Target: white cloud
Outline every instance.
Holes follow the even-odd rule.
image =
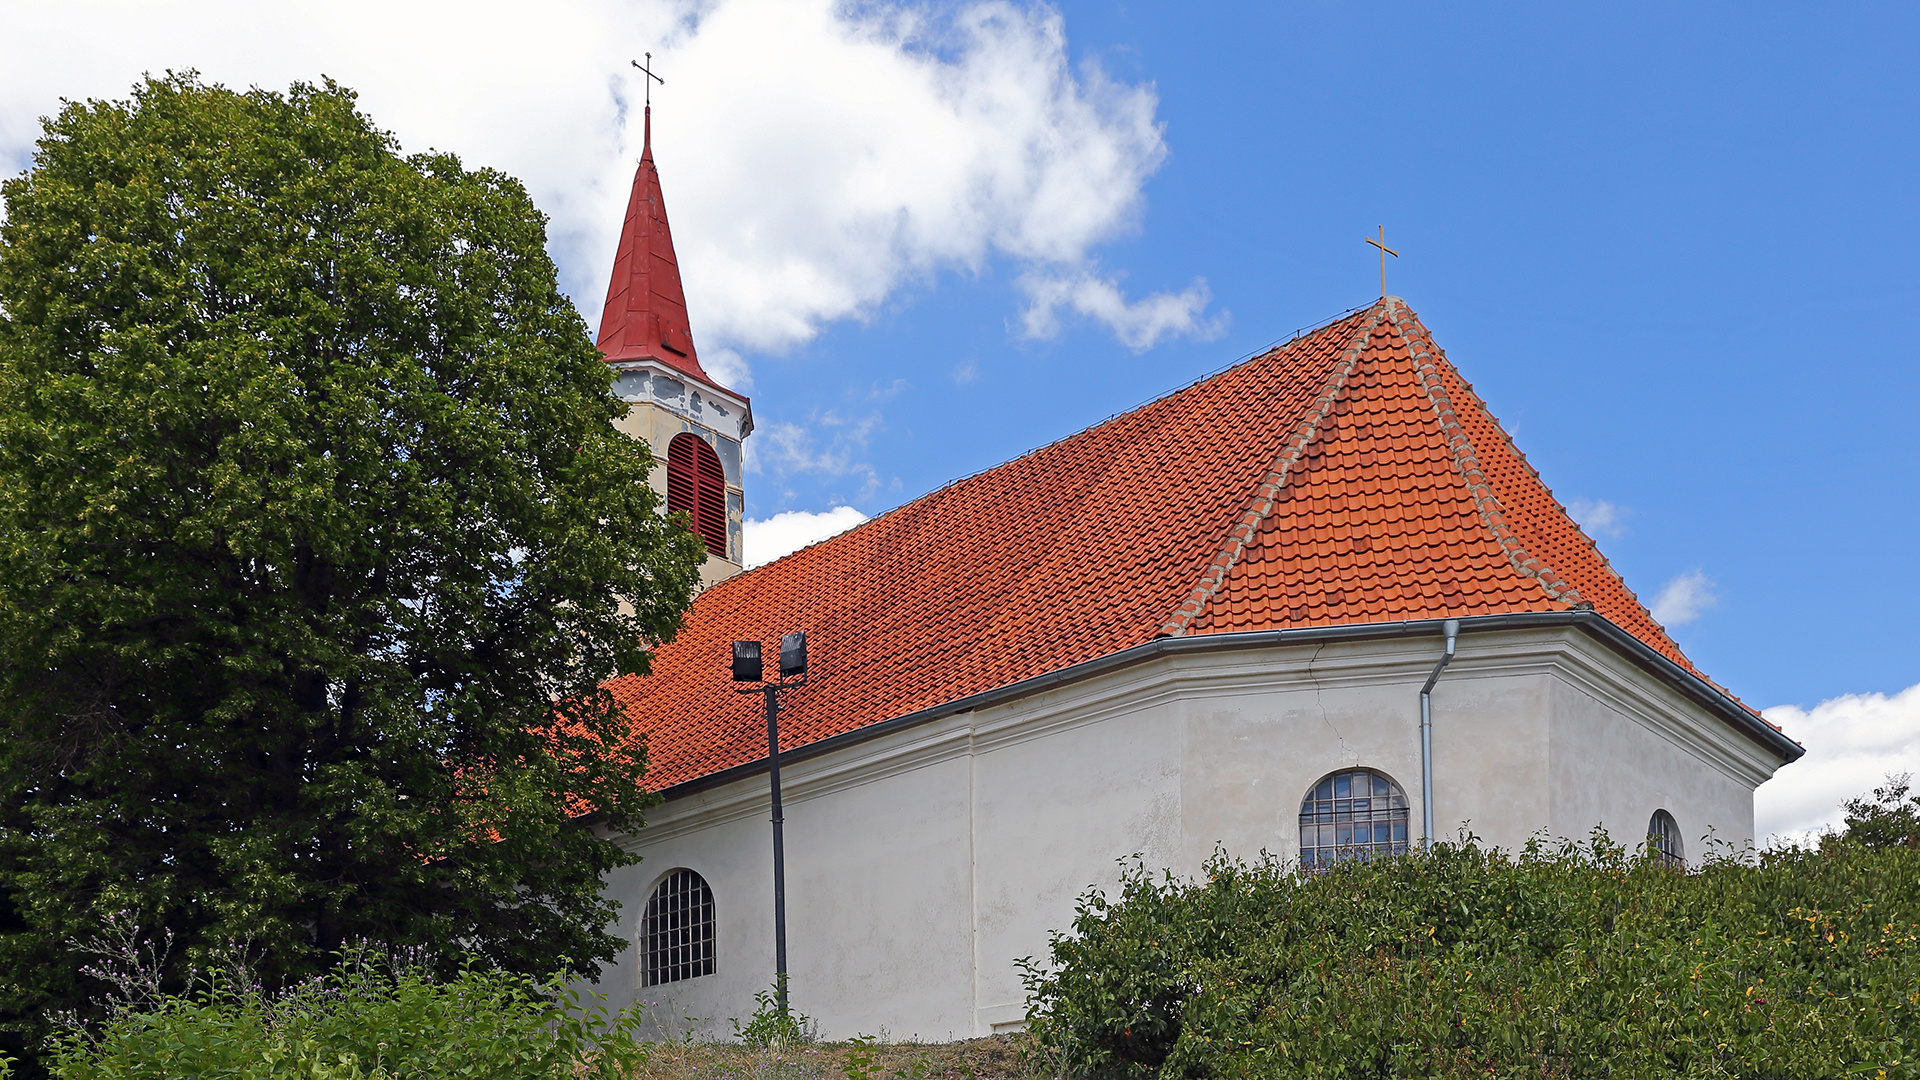
[[[1608,501],[1573,497],[1566,505],[1567,511],[1589,535],[1596,537],[1617,537],[1625,533],[1625,519],[1631,512]]]
[[[1691,622],[1717,604],[1718,598],[1712,591],[1712,583],[1701,570],[1696,569],[1676,576],[1663,587],[1651,608],[1653,618],[1666,627],[1677,627]]]
[[[882,487],[878,472],[870,462],[859,460],[871,434],[882,426],[882,414],[875,412],[857,417],[845,417],[832,409],[809,416],[807,425],[783,421],[760,426],[747,442],[746,470],[754,474],[784,476],[807,473],[833,477],[853,476],[861,480],[857,497],[868,498]]]
[[[668,2],[620,3],[613,0],[555,0],[533,17],[525,6],[500,0],[399,4],[370,0],[290,0],[269,4],[240,0],[68,0],[0,5],[0,160],[24,168],[42,116],[58,111],[60,98],[125,98],[143,72],[198,69],[205,81],[285,91],[290,82],[330,76],[361,93],[360,106],[411,151],[435,148],[459,153],[468,164],[494,166],[522,179],[541,208],[551,216],[551,245],[570,286],[597,310],[632,169],[617,92],[629,82],[628,58],[675,34],[682,12]]]
[[[718,348],[700,348],[699,355],[702,367],[718,381],[721,385],[741,393],[750,393],[754,387],[750,368],[745,359],[735,350],[718,346]]]
[[[1052,10],[989,2],[962,5],[943,19],[912,9],[848,8],[824,0],[728,0],[703,16],[684,42],[666,51],[663,62],[685,73],[675,91],[671,130],[662,111],[660,153],[692,300],[726,339],[770,350],[808,339],[823,321],[869,313],[900,284],[946,267],[978,270],[994,252],[1038,265],[1079,264],[1093,245],[1133,226],[1139,210],[1141,185],[1165,156],[1151,88],[1116,85],[1095,69],[1071,70],[1062,20]],[[683,159],[700,177],[682,196],[672,182]]]
[[[1041,281],[1073,281],[1074,295],[1058,303],[1102,322],[1133,345],[1195,328],[1205,287],[1127,302],[1112,283],[1085,275],[1092,248],[1137,226],[1144,182],[1167,155],[1152,86],[1116,84],[1092,65],[1070,64],[1063,19],[1050,7],[977,0],[939,9],[805,0],[558,0],[539,9],[503,2],[406,4],[366,1],[79,0],[0,5],[0,164],[24,168],[41,116],[58,110],[58,98],[125,97],[140,73],[198,68],[207,81],[275,89],[326,74],[362,92],[361,106],[412,150],[436,147],[520,177],[550,219],[550,248],[590,324],[596,322],[642,131],[638,81],[627,60],[649,50],[662,77],[654,137],[698,343],[736,381],[747,376],[736,349],[778,350],[810,339],[829,321],[867,316],[899,288],[943,271],[979,272],[997,255]]]
[[[837,534],[865,522],[868,518],[853,507],[841,506],[825,512],[789,511],[776,514],[765,520],[747,519],[744,524],[744,546],[745,566],[750,569]]]
[[[1150,348],[1165,336],[1189,336],[1209,341],[1225,330],[1225,315],[1201,318],[1211,296],[1205,282],[1199,278],[1181,293],[1156,292],[1137,301],[1128,301],[1115,281],[1084,270],[1076,273],[1037,271],[1024,275],[1019,283],[1031,302],[1022,319],[1024,335],[1031,338],[1053,338],[1060,332],[1058,309],[1065,308],[1105,325],[1122,343],[1138,352]]]
[[[1838,828],[1844,815],[1839,806],[1848,799],[1867,795],[1890,774],[1911,773],[1920,778],[1920,683],[1892,696],[1879,693],[1845,695],[1825,701],[1810,709],[1789,705],[1764,709],[1764,715],[1807,748],[1807,754],[1758,788],[1755,794],[1756,835],[1762,839],[1777,837],[1776,842],[1805,842],[1827,828]]]

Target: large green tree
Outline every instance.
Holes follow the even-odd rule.
[[[355,939],[414,945],[519,970],[592,972],[619,949],[600,875],[632,859],[580,816],[616,831],[640,824],[642,762],[600,680],[646,669],[649,645],[670,638],[697,582],[700,542],[659,513],[646,446],[618,432],[610,376],[545,254],[544,220],[516,180],[442,154],[403,156],[335,84],[239,94],[188,75],[146,80],[128,101],[70,103],[47,125],[30,170],[5,184],[0,246],[0,1013],[25,1020],[93,991],[76,948],[114,911],[176,939],[176,966],[232,942],[249,948],[269,981],[304,976]]]

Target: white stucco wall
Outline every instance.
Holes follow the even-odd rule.
[[[1126,856],[1192,876],[1218,844],[1235,856],[1297,856],[1299,802],[1322,776],[1359,765],[1386,773],[1408,793],[1415,836],[1421,819],[1417,692],[1439,652],[1439,639],[1424,636],[1169,654],[1000,704],[906,728],[822,756],[784,763],[791,1001],[830,1037],[879,1032],[937,1040],[987,1034],[1025,1015],[1016,958],[1045,955],[1049,932],[1069,926],[1075,899],[1090,887],[1112,887]],[[1535,833],[1583,837],[1598,823],[1627,843],[1638,842],[1654,809],[1668,808],[1686,833],[1690,858],[1708,830],[1739,844],[1752,838],[1752,792],[1780,759],[1576,628],[1558,628],[1462,634],[1458,655],[1434,692],[1436,823],[1443,839],[1467,826],[1485,842],[1515,848]],[[724,1037],[774,978],[767,785],[765,773],[667,802],[629,843],[645,861],[611,875],[608,886],[625,907],[618,932],[632,943],[650,887],[677,866],[697,870],[712,886],[719,925],[716,974],[643,990],[629,950],[599,985],[616,1002],[655,1000],[655,1013]]]
[[[1683,831],[1686,858],[1696,863],[1707,853],[1707,838],[1725,853],[1745,851],[1754,841],[1753,791],[1780,767],[1779,759],[1749,739],[1728,737],[1727,726],[1701,712],[1670,687],[1636,669],[1617,671],[1611,654],[1585,636],[1568,631],[1558,667],[1551,718],[1551,834],[1581,837],[1598,825],[1616,842],[1642,843],[1654,810],[1667,809]]]

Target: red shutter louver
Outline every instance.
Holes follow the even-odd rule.
[[[690,529],[702,537],[710,554],[726,559],[728,537],[725,480],[723,469],[716,453],[702,438],[690,433],[680,433],[669,444],[667,479],[669,513],[686,513]]]
[[[699,513],[696,528],[706,541],[709,552],[722,558],[727,558],[727,522],[725,480],[721,463],[712,447],[703,440],[697,444],[699,471],[698,479]]]
[[[694,446],[700,440],[695,436],[684,433],[674,436],[669,445],[667,468],[667,506],[669,514],[687,514],[690,524],[697,511],[697,475]]]

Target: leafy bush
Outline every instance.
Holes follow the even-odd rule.
[[[453,981],[438,983],[419,970],[389,973],[362,958],[352,958],[332,974],[276,996],[221,985],[193,997],[167,996],[142,1009],[121,1008],[97,1029],[72,1028],[55,1043],[50,1072],[61,1080],[140,1080],[181,1077],[245,1080],[371,1080],[375,1078],[491,1080],[613,1080],[627,1076],[645,1057],[645,1047],[633,1037],[640,1018],[630,1011],[611,1016],[597,999],[586,1004],[559,977],[543,986],[511,972],[465,970]]]
[[[749,1047],[780,1049],[817,1042],[817,1023],[811,1018],[790,1008],[782,1009],[779,1001],[786,991],[787,976],[779,975],[772,987],[755,992],[756,1011],[744,1025],[738,1018],[731,1019],[735,1040]]]
[[[1346,862],[1321,875],[1301,875],[1272,860],[1246,864],[1216,854],[1199,883],[1154,878],[1136,864],[1125,874],[1117,900],[1096,892],[1083,897],[1071,933],[1055,935],[1048,965],[1025,962],[1032,1030],[1040,1050],[1072,1075],[1112,1078],[1284,1075],[1314,1077],[1477,1076],[1920,1076],[1920,849],[1839,842],[1822,850],[1762,854],[1753,864],[1722,860],[1686,875],[1596,837],[1589,845],[1533,846],[1513,857],[1466,842],[1400,858]]]

